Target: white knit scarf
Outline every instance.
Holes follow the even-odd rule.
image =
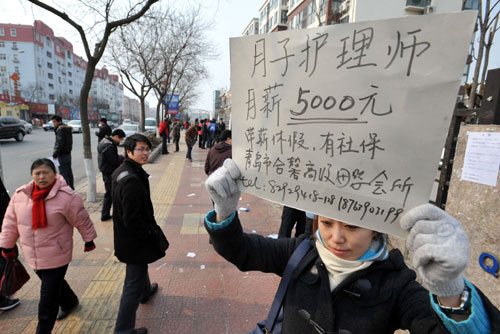
[[[329,278],[331,292],[346,278],[352,273],[366,268],[370,266],[374,261],[351,261],[342,259],[338,257],[330,251],[318,240],[316,240],[316,247],[318,251],[320,257],[324,264],[327,269]]]

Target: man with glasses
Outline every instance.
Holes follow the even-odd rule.
[[[115,334],[123,333],[130,334],[142,334],[147,333],[147,328],[134,329],[137,309],[140,303],[145,304],[152,295],[156,293],[158,287],[157,283],[150,284],[148,272],[148,264],[162,258],[168,245],[161,229],[155,221],[153,207],[150,196],[149,176],[142,167],[148,161],[151,150],[151,143],[148,138],[140,134],[135,134],[126,138],[124,145],[126,156],[123,165],[117,168],[112,175],[112,191],[114,238],[115,255],[122,262],[126,263],[126,274],[115,329]]]

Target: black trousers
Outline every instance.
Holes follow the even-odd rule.
[[[151,292],[151,286],[148,271],[148,264],[126,264],[126,274],[117,318],[115,328],[115,334],[132,334],[135,326],[136,318],[136,313],[141,299],[146,296]]]
[[[295,230],[295,237],[297,237],[302,234],[303,234],[305,230],[306,220],[305,212],[291,207],[284,206],[283,209],[280,230],[279,228],[278,238],[290,238],[293,227],[296,225]]]
[[[59,166],[59,172],[63,177],[68,185],[69,186],[74,190],[74,182],[72,170],[71,165],[71,154],[64,154],[66,155],[61,155],[57,157],[57,159],[60,165]]]
[[[111,198],[112,190],[112,178],[110,174],[104,174],[103,172],[102,176],[105,187],[105,192],[102,209],[101,214],[101,218],[109,217],[112,204],[112,196]]]
[[[58,312],[60,306],[62,310],[71,310],[78,302],[78,298],[64,279],[68,266],[69,265],[64,266],[52,269],[37,270],[35,271],[41,280],[40,298],[38,310],[38,322],[36,334],[50,334],[54,326]]]
[[[192,160],[192,147],[194,146],[195,142],[193,141],[186,141],[187,147],[187,151],[186,158]]]
[[[179,151],[179,147],[180,135],[178,136],[174,136],[173,140],[176,146],[176,147],[175,151],[177,152]]]
[[[167,137],[166,135],[162,135],[162,154],[167,154],[168,152],[167,141]]]

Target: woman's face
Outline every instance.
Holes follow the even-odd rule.
[[[367,251],[374,236],[376,236],[377,232],[364,228],[346,224],[336,220],[320,216],[318,218],[318,227],[322,239],[327,249],[341,259],[353,261],[358,259]]]
[[[33,180],[39,189],[43,189],[51,185],[54,181],[56,177],[56,173],[49,167],[45,165],[42,165],[32,170],[32,174]]]

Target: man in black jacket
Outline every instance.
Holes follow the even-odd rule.
[[[69,186],[74,189],[72,168],[71,167],[72,136],[72,126],[67,126],[62,123],[62,118],[58,115],[54,115],[50,118],[54,125],[54,129],[56,138],[54,146],[54,150],[52,155],[54,160],[57,159],[59,164],[59,172]]]
[[[125,134],[123,130],[119,129],[115,129],[111,134],[111,136],[105,136],[99,143],[97,148],[98,150],[98,167],[102,174],[103,180],[105,187],[105,192],[101,214],[101,221],[111,220],[110,210],[112,204],[111,195],[112,180],[111,175],[117,169],[124,160],[124,156],[118,155],[118,151],[117,147],[121,141],[125,138]]]
[[[96,136],[98,136],[98,142],[102,142],[100,141],[106,136],[110,136],[112,132],[112,131],[111,127],[107,124],[107,119],[105,118],[101,118],[100,121],[100,126],[98,131],[95,132]]]
[[[112,176],[113,183],[112,187],[114,239],[115,255],[120,261],[126,263],[126,274],[115,329],[115,334],[122,333],[147,334],[147,328],[134,329],[137,309],[140,303],[146,303],[151,296],[158,290],[158,283],[150,283],[148,272],[148,264],[153,262],[163,257],[168,244],[160,227],[156,224],[153,207],[150,196],[149,176],[142,167],[148,160],[151,149],[151,144],[147,137],[139,134],[135,134],[125,139],[126,158],[123,165],[116,169]]]

